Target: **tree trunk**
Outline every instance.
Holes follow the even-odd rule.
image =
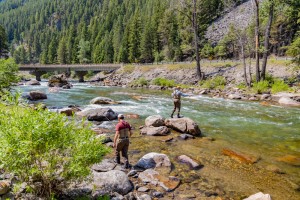
[[[247,78],[247,68],[245,54],[244,49],[244,45],[242,39],[240,39],[240,43],[242,56],[244,69],[244,77],[245,85],[248,86],[249,86],[249,84]]]
[[[261,75],[261,79],[264,80],[265,78],[267,62],[269,51],[269,44],[270,32],[273,19],[274,7],[274,2],[275,1],[271,0],[271,4],[269,10],[269,18],[265,33],[264,48],[263,59]]]
[[[260,80],[260,73],[259,56],[260,56],[259,51],[260,46],[259,37],[259,0],[253,0],[255,1],[256,11],[256,19],[255,34],[256,50],[255,48],[256,65],[256,82],[259,82]]]
[[[196,61],[196,67],[198,79],[201,80],[203,79],[203,75],[201,71],[200,61],[199,48],[199,44],[198,31],[197,14],[196,0],[193,0],[193,9],[194,7],[192,20],[194,32],[195,47]]]

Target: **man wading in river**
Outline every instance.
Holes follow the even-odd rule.
[[[173,116],[177,108],[178,112],[177,117],[180,118],[184,117],[182,116],[180,116],[181,102],[181,96],[190,96],[186,94],[185,94],[180,91],[180,87],[178,86],[177,86],[172,94],[174,104],[174,108],[172,114],[171,113],[171,118],[173,118]]]
[[[116,132],[114,138],[114,146],[113,146],[115,149],[115,162],[119,164],[120,164],[120,150],[122,153],[122,158],[123,156],[125,161],[124,164],[124,168],[129,168],[128,154],[129,142],[129,137],[132,135],[131,128],[130,124],[124,120],[124,115],[120,114],[118,116],[118,123],[116,126]]]

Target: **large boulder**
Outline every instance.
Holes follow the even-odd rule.
[[[113,100],[109,98],[103,97],[97,97],[95,98],[90,101],[90,104],[118,104],[118,102],[116,102]]]
[[[61,74],[57,75],[54,75],[49,78],[48,82],[48,86],[51,87],[59,87],[70,88],[72,86],[67,80],[65,75]]]
[[[41,85],[39,81],[35,80],[31,80],[27,82],[26,81],[26,85]]]
[[[103,162],[96,164],[95,163],[92,167],[93,170],[99,172],[105,172],[113,170],[116,166],[116,163],[108,159],[104,159],[104,160],[101,161]]]
[[[156,171],[152,169],[148,169],[143,172],[140,173],[138,177],[139,177],[139,179],[145,183],[150,183],[156,186],[156,185],[160,185],[163,188],[168,192],[172,191],[178,187],[180,183],[180,179],[171,176],[169,177],[164,176],[160,174]]]
[[[47,96],[44,92],[40,91],[33,91],[29,92],[29,98],[28,96],[29,100],[35,101],[38,100],[47,99]]]
[[[280,102],[278,103],[282,105],[291,106],[300,107],[300,102],[297,101],[290,97],[284,96],[285,97],[281,97],[278,102]]]
[[[167,127],[182,133],[187,133],[195,136],[199,136],[201,135],[201,131],[197,124],[192,119],[185,117],[183,118],[173,118],[167,119],[166,118],[165,123]]]
[[[150,127],[143,127],[140,131],[141,135],[157,136],[165,136],[169,134],[170,132],[169,128],[165,127],[167,126],[153,127],[154,126]]]
[[[86,109],[80,112],[77,112],[76,115],[83,117],[88,117],[86,118],[90,121],[108,121],[117,119],[117,113],[116,113],[110,108],[97,108],[93,109]]]
[[[95,190],[99,189],[103,191],[104,190],[106,194],[110,194],[111,193],[116,192],[122,195],[126,195],[127,194],[131,191],[133,190],[133,185],[130,181],[127,175],[123,171],[115,170],[110,170],[112,171],[104,172],[93,172],[94,178],[94,180],[93,185]]]
[[[165,120],[162,116],[158,115],[152,115],[154,116],[150,116],[145,119],[145,125],[147,126],[151,126],[155,127],[164,126],[165,124],[164,120]]]
[[[170,169],[171,169],[171,164],[170,160],[167,155],[163,154],[156,153],[152,152],[145,155],[137,162],[136,166],[141,168],[146,169],[162,167],[166,167]]]

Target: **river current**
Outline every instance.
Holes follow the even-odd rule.
[[[300,179],[299,167],[280,162],[277,158],[289,155],[300,157],[300,108],[295,108],[281,107],[276,105],[264,106],[257,102],[251,102],[230,100],[219,98],[213,98],[202,95],[196,95],[182,98],[182,109],[181,114],[192,119],[198,123],[203,135],[214,138],[225,148],[229,147],[261,157],[261,163],[274,164],[284,169],[289,174]],[[46,82],[42,82],[42,86],[18,86],[17,89],[24,93],[34,90],[39,90],[43,91],[48,95],[48,99],[41,101],[49,107],[65,107],[69,105],[77,105],[82,108],[93,107],[111,107],[115,112],[127,114],[132,113],[140,115],[140,119],[134,122],[135,126],[142,125],[145,118],[151,115],[161,115],[166,118],[169,117],[173,108],[171,96],[171,91],[159,91],[144,89],[133,89],[114,87],[95,86],[87,84],[73,83],[74,87],[69,90],[61,90],[56,93],[50,93]],[[122,103],[117,105],[89,105],[90,100],[98,96],[107,97]]]

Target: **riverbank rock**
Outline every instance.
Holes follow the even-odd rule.
[[[238,93],[233,93],[235,94],[230,94],[228,95],[228,99],[237,100],[238,100],[242,99],[242,95]]]
[[[105,172],[113,170],[116,166],[117,164],[113,162],[114,161],[107,159],[103,159],[101,163],[95,164],[92,166],[92,170],[99,172]]]
[[[140,167],[138,168],[148,169],[153,168],[166,167],[170,169],[171,169],[171,162],[167,155],[163,154],[156,153],[152,152],[145,155],[139,160],[135,166]]]
[[[246,155],[246,154],[231,150],[232,149],[223,149],[222,152],[223,154],[228,156],[240,162],[249,164],[253,164],[257,162],[258,162],[259,158],[257,157],[255,157],[251,155]]]
[[[72,87],[72,86],[67,80],[65,75],[61,74],[57,75],[54,75],[49,78],[48,82],[48,86],[51,87],[64,87],[64,89],[68,89]]]
[[[165,136],[169,134],[170,132],[169,128],[168,128],[165,126],[156,127],[150,126],[152,127],[144,127],[140,130],[140,134],[142,135],[155,136]]]
[[[196,161],[189,157],[185,155],[182,155],[178,157],[179,162],[188,164],[192,169],[198,169],[202,167],[202,165],[196,162]]]
[[[35,80],[31,80],[25,83],[27,85],[41,85],[39,81]]]
[[[8,192],[10,188],[10,183],[7,181],[0,181],[0,195],[4,195],[4,194],[8,193]]]
[[[133,185],[126,174],[122,171],[116,170],[110,170],[112,171],[104,172],[93,172],[94,177],[93,186],[96,191],[98,189],[108,194],[116,192],[122,195],[126,195],[127,194],[131,191],[133,190]]]
[[[40,91],[32,91],[30,92],[29,93],[29,100],[35,101],[38,100],[47,99],[47,96],[44,92]]]
[[[279,104],[287,106],[300,107],[300,102],[297,101],[290,97],[284,96],[286,97],[281,97],[278,102],[279,102]]]
[[[245,200],[271,200],[271,196],[268,194],[263,194],[262,192],[258,192],[260,193],[257,193],[248,197],[249,198],[242,199]]]
[[[176,131],[178,131],[182,133],[186,133],[190,134],[194,136],[201,136],[201,131],[198,125],[192,119],[185,117],[183,118],[173,118],[167,119],[166,118],[165,123],[167,127],[172,129]]]
[[[149,127],[150,126],[156,127],[165,126],[165,120],[162,116],[158,115],[152,115],[154,116],[150,116],[145,119],[145,125]]]
[[[116,102],[113,100],[109,98],[103,97],[97,97],[93,99],[90,101],[90,104],[118,104],[120,103]]]
[[[76,113],[77,116],[84,117],[88,117],[86,118],[90,121],[109,121],[117,119],[117,113],[116,113],[110,108],[98,108],[94,109],[86,109],[82,111]]]
[[[163,176],[159,174],[159,173],[152,169],[148,169],[138,175],[139,179],[145,183],[150,183],[154,185],[159,185],[163,188],[168,192],[172,191],[178,187],[180,183],[180,179],[171,176],[169,177]]]
[[[80,112],[81,110],[77,107],[69,106],[71,107],[61,108],[63,109],[58,109],[57,112],[61,114],[65,114],[67,116],[73,116],[76,112]]]

